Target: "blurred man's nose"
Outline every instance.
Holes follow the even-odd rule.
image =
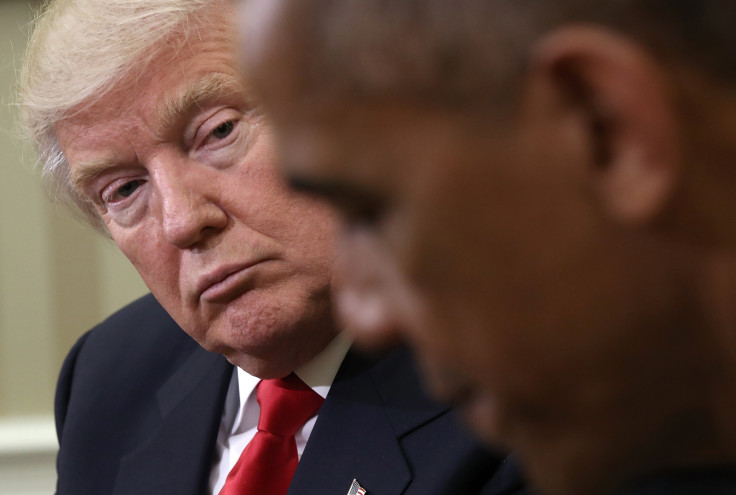
[[[368,348],[379,348],[393,344],[403,339],[407,323],[404,318],[407,308],[402,307],[405,298],[398,296],[405,291],[392,267],[390,260],[371,237],[369,233],[351,232],[341,237],[335,271],[336,275],[335,286],[338,316],[348,332],[352,333],[358,344]]]
[[[217,196],[216,178],[211,176],[214,172],[185,157],[168,157],[157,167],[153,178],[159,195],[161,204],[162,226],[166,240],[181,249],[195,245],[211,232],[225,228],[228,222],[228,216],[222,207]]]

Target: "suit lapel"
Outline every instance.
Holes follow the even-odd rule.
[[[367,489],[370,495],[400,495],[412,480],[411,471],[403,454],[400,441],[401,436],[442,414],[444,410],[422,396],[407,353],[400,352],[379,361],[363,358],[351,351],[345,359],[325,401],[290,488],[289,495],[346,495],[354,478]]]
[[[151,433],[149,440],[121,461],[115,491],[116,495],[140,495],[170,493],[181,495],[203,494],[209,477],[217,434],[232,367],[222,356],[205,351],[195,344],[191,354],[160,389],[157,395],[159,416],[152,418],[148,429]]]
[[[323,406],[290,488],[289,495],[346,495],[353,479],[357,479],[372,495],[400,495],[413,479],[400,444],[401,437],[442,415],[447,410],[425,398],[417,381],[409,354],[401,351],[379,361],[365,358],[351,351],[344,360]],[[180,495],[197,495],[205,493],[213,459],[214,448],[232,368],[222,356],[209,353],[195,345],[190,356],[173,374],[157,394],[158,414],[150,419],[150,439],[121,461],[114,495],[159,495],[164,492]]]

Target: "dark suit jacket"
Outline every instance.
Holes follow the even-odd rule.
[[[208,353],[182,331],[150,294],[126,307],[83,336],[72,349],[63,366],[57,390],[55,407],[59,446],[57,495],[190,495],[206,493],[224,401],[233,369],[221,355]],[[368,359],[351,351],[343,362],[321,411],[292,483],[289,495],[345,495],[355,477],[370,495],[419,495],[480,493],[495,495],[517,492],[518,482],[506,479],[489,483],[501,459],[480,447],[457,422],[453,413],[422,395],[409,355],[400,350],[380,360]]]

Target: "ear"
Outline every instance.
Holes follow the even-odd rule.
[[[560,28],[542,37],[534,48],[532,73],[547,78],[566,98],[567,104],[576,106],[584,127],[583,134],[589,144],[592,185],[604,209],[613,220],[631,225],[641,225],[652,221],[665,207],[674,189],[679,173],[679,154],[675,114],[664,72],[657,62],[637,44],[621,35],[601,27],[580,25]]]

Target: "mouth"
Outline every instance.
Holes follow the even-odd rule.
[[[196,291],[197,299],[212,303],[220,303],[229,302],[245,292],[254,288],[254,268],[267,260],[259,260],[250,262],[225,265],[219,267],[201,276],[198,280],[196,286]]]

